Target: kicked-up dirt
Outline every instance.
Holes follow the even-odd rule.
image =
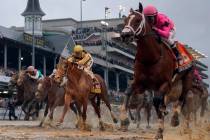
[[[40,121],[0,121],[0,140],[153,140],[157,129],[156,117],[152,117],[151,123],[152,124],[150,129],[146,128],[145,124],[145,120],[143,116],[141,125],[139,129],[136,129],[136,124],[131,123],[128,132],[123,132],[119,130],[119,123],[116,125],[112,123],[110,115],[106,107],[102,106],[102,112],[103,120],[107,123],[109,127],[104,131],[100,131],[98,127],[98,120],[96,116],[91,107],[88,108],[88,118],[87,122],[93,127],[91,132],[77,130],[75,127],[75,115],[70,112],[67,114],[65,121],[62,126],[58,127],[55,125],[61,113],[62,108],[57,108],[55,112],[55,117],[54,121],[50,126],[47,122],[43,127],[38,127]],[[181,127],[174,128],[169,125],[167,120],[165,127],[164,136],[164,140],[210,140],[210,123],[207,121],[204,123],[199,122],[198,125],[192,125],[192,130],[185,133]],[[118,107],[113,107],[116,116],[119,116]]]

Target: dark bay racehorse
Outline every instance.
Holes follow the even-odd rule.
[[[18,77],[19,79],[19,74],[18,73],[14,73],[11,78],[8,84],[9,89],[11,89],[15,87],[16,87],[17,91],[16,100],[18,101],[15,102],[15,106],[19,106],[23,104],[24,100],[24,95],[23,97],[24,91],[23,85],[17,85]]]
[[[193,87],[189,92],[186,99],[186,104],[183,108],[182,113],[184,116],[187,116],[184,125],[184,130],[188,130],[190,125],[190,120],[192,120],[190,116],[193,116],[193,120],[196,127],[198,125],[197,122],[197,114],[200,108],[200,115],[201,119],[204,119],[205,112],[207,107],[208,97],[208,90],[204,86],[203,91],[202,91],[196,87]],[[202,86],[201,84],[200,86]]]
[[[89,99],[98,117],[99,121],[99,125],[101,130],[104,130],[104,124],[102,120],[101,121],[100,104],[100,99],[101,101],[102,99],[110,111],[112,119],[116,124],[117,120],[113,113],[112,114],[111,106],[108,100],[107,89],[104,81],[99,75],[95,75],[99,82],[100,83],[102,92],[99,94],[93,94],[91,93],[91,89],[93,85],[93,82],[90,76],[83,70],[78,68],[78,65],[74,63],[68,62],[68,61],[61,58],[58,67],[55,77],[56,82],[60,83],[65,73],[67,75],[68,81],[65,87],[65,103],[63,113],[60,120],[60,123],[62,123],[64,119],[66,113],[72,100],[76,101],[79,107],[78,110],[82,123],[80,128],[83,130],[90,130],[90,128],[86,123],[86,114],[88,102]],[[81,114],[81,106],[83,110]]]
[[[159,36],[153,31],[151,26],[148,22],[143,13],[143,7],[141,3],[139,3],[139,9],[135,11],[131,10],[130,14],[125,20],[125,26],[122,32],[121,36],[124,41],[128,41],[134,38],[137,43],[137,52],[135,60],[134,69],[134,82],[131,89],[130,93],[143,94],[145,90],[151,90],[155,91],[154,105],[157,113],[160,125],[158,131],[156,135],[156,139],[163,138],[164,120],[164,116],[162,112],[165,108],[164,100],[164,96],[167,95],[173,86],[173,84],[180,80],[182,84],[182,92],[179,98],[179,107],[181,108],[187,93],[192,87],[193,72],[191,68],[180,73],[179,72],[173,80],[176,64],[177,63],[173,57],[171,52],[164,43],[160,42]],[[178,111],[174,115],[174,120],[175,118],[178,126]],[[126,110],[127,104],[128,99],[126,99],[123,105]],[[121,123],[126,124],[127,123]]]
[[[140,124],[141,116],[141,110],[144,109],[144,113],[146,113],[147,124],[147,128],[150,128],[149,122],[150,123],[151,112],[153,104],[153,97],[152,92],[147,91],[143,94],[135,94],[131,95],[128,105],[129,111],[129,113],[131,120],[136,120],[137,124],[137,128],[139,128]],[[132,113],[131,110],[135,110],[136,111],[135,114],[135,118],[134,118]]]
[[[64,104],[64,97],[65,93],[64,88],[59,86],[52,78],[46,77],[39,81],[37,90],[35,96],[36,94],[36,99],[39,101],[46,101],[46,105],[44,113],[44,116],[42,120],[41,121],[39,126],[41,127],[44,122],[46,117],[49,116],[50,122],[53,120],[53,115],[54,111],[57,106],[63,106]],[[77,117],[77,109],[74,103],[71,103],[70,107],[72,110],[76,115]],[[48,115],[48,111],[49,111],[49,115]]]
[[[35,94],[37,87],[37,80],[32,79],[25,70],[19,72],[19,76],[17,81],[17,85],[23,87],[23,92],[24,90],[22,97],[23,95],[24,100],[22,105],[22,109],[25,114],[26,115],[24,119],[27,120],[29,120],[29,117],[32,116],[36,115],[38,118],[39,105],[35,100]]]

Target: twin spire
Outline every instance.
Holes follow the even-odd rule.
[[[45,14],[42,10],[40,6],[39,0],[28,0],[27,6],[25,10],[21,15],[24,16],[33,15],[37,15],[44,16]]]

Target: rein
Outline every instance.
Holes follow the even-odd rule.
[[[158,37],[156,33],[153,31],[152,31],[148,33],[147,34],[146,26],[146,22],[147,24],[144,14],[141,13],[137,11],[132,11],[135,13],[139,14],[142,18],[142,20],[139,25],[137,29],[136,28],[136,32],[133,28],[133,26],[132,28],[130,24],[131,20],[135,17],[131,17],[133,18],[130,20],[128,25],[124,27],[130,29],[134,34],[134,38],[139,39],[141,39],[152,36]],[[146,62],[142,61],[140,61],[143,65],[150,66],[157,64],[163,57],[163,51],[164,51],[163,47],[160,47],[161,51],[160,49],[160,55],[159,59],[158,59],[155,61],[151,63]],[[143,29],[144,31],[142,34]]]

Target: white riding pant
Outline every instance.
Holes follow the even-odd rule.
[[[175,37],[176,33],[176,29],[172,29],[169,34],[170,34],[168,40],[165,40],[170,44],[168,45],[173,45],[174,44],[176,40]]]

